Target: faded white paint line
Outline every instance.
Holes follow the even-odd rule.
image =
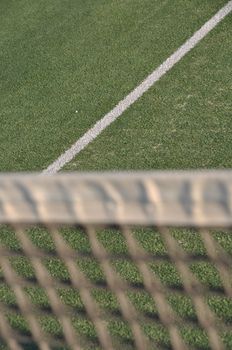
[[[122,100],[108,113],[101,119],[90,129],[56,160],[43,171],[42,174],[53,174],[58,172],[65,164],[69,162],[82,150],[100,134],[106,128],[119,117],[151,87],[177,63],[192,49],[219,23],[232,11],[232,0],[231,0],[197,31],[180,47],[156,69],[138,86]]]

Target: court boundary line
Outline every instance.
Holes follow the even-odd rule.
[[[96,122],[92,128],[91,128],[82,136],[69,148],[62,154],[44,170],[41,173],[45,175],[51,175],[57,173],[64,165],[68,163],[78,154],[111,124],[117,119],[133,104],[159,80],[189,52],[210,32],[229,14],[232,12],[232,0],[231,0],[225,5],[199,29],[172,54],[157,68],[150,74],[133,90],[124,98],[109,112],[102,118]]]

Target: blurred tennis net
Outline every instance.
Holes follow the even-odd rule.
[[[33,174],[16,175],[12,174],[0,175],[0,348],[17,349],[151,349],[221,349],[230,348],[232,341],[232,275],[231,268],[232,242],[230,229],[232,225],[232,171],[196,171],[192,172],[163,172],[61,174],[53,176],[44,176]]]

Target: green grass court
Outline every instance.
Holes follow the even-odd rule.
[[[225,4],[226,0],[62,0],[0,0],[0,121],[1,125],[0,142],[0,172],[41,171],[45,169],[146,77],[178,48]],[[62,171],[145,170],[212,168],[232,168],[232,125],[231,121],[232,101],[232,16],[228,15],[222,22],[159,81],[65,167]],[[110,292],[94,291],[96,299],[101,306],[113,314],[110,330],[116,338],[120,338],[122,348],[132,349],[131,334],[119,315],[117,302]],[[98,348],[94,329],[84,316],[82,303],[79,294],[61,290],[63,300],[76,308],[82,317],[75,319],[75,327],[90,340],[92,350]],[[145,249],[155,255],[165,254],[165,249],[159,235],[147,229],[141,229],[134,233]],[[197,277],[212,289],[221,290],[221,284],[215,268],[204,262],[194,263],[192,268]],[[183,248],[199,256],[206,255],[199,236],[188,230],[176,231],[172,233],[180,241]],[[208,303],[219,318],[231,326],[232,322],[232,301],[226,297],[209,297]],[[171,263],[152,264],[152,268],[165,284],[176,287],[181,285],[180,279]],[[175,294],[170,297],[170,304],[185,319],[194,323],[196,315],[188,298]],[[198,329],[185,327],[182,331],[184,338],[193,348],[203,350],[209,349],[206,335]],[[99,234],[103,243],[109,251],[124,253],[126,248],[122,237],[118,232],[104,231]],[[138,310],[153,319],[157,318],[157,311],[151,300],[144,294],[134,294],[129,296]],[[156,322],[145,328],[146,335],[165,349],[171,349],[167,332]],[[67,229],[62,233],[74,248],[87,254],[90,250],[89,242],[83,233]],[[132,284],[141,285],[141,277],[129,261],[117,261],[114,268]],[[99,267],[90,257],[78,262],[82,269],[94,281],[105,282]],[[44,249],[52,250],[53,246],[47,233],[42,228],[30,231],[33,241]],[[1,227],[0,241],[17,251],[18,243],[13,233],[7,227]],[[54,277],[68,279],[67,271],[54,259],[45,262]],[[17,271],[24,276],[33,277],[33,271],[24,258],[16,258],[13,263]],[[34,303],[46,307],[49,303],[42,289],[29,289],[28,293]],[[215,237],[228,253],[232,254],[232,236],[228,233],[216,232]],[[16,299],[2,282],[0,288],[0,300],[14,305]],[[61,328],[54,318],[44,320],[44,327],[48,332],[59,334]],[[22,318],[11,316],[11,324],[26,332],[27,326]],[[223,335],[226,348],[232,349],[232,332]],[[28,349],[37,349],[33,344]]]

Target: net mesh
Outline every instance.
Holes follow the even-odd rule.
[[[75,174],[50,176],[26,175],[0,175],[0,348],[15,349],[199,349],[230,349],[232,342],[232,276],[231,269],[232,241],[231,237],[232,209],[231,202],[232,172],[200,172],[113,174]]]

